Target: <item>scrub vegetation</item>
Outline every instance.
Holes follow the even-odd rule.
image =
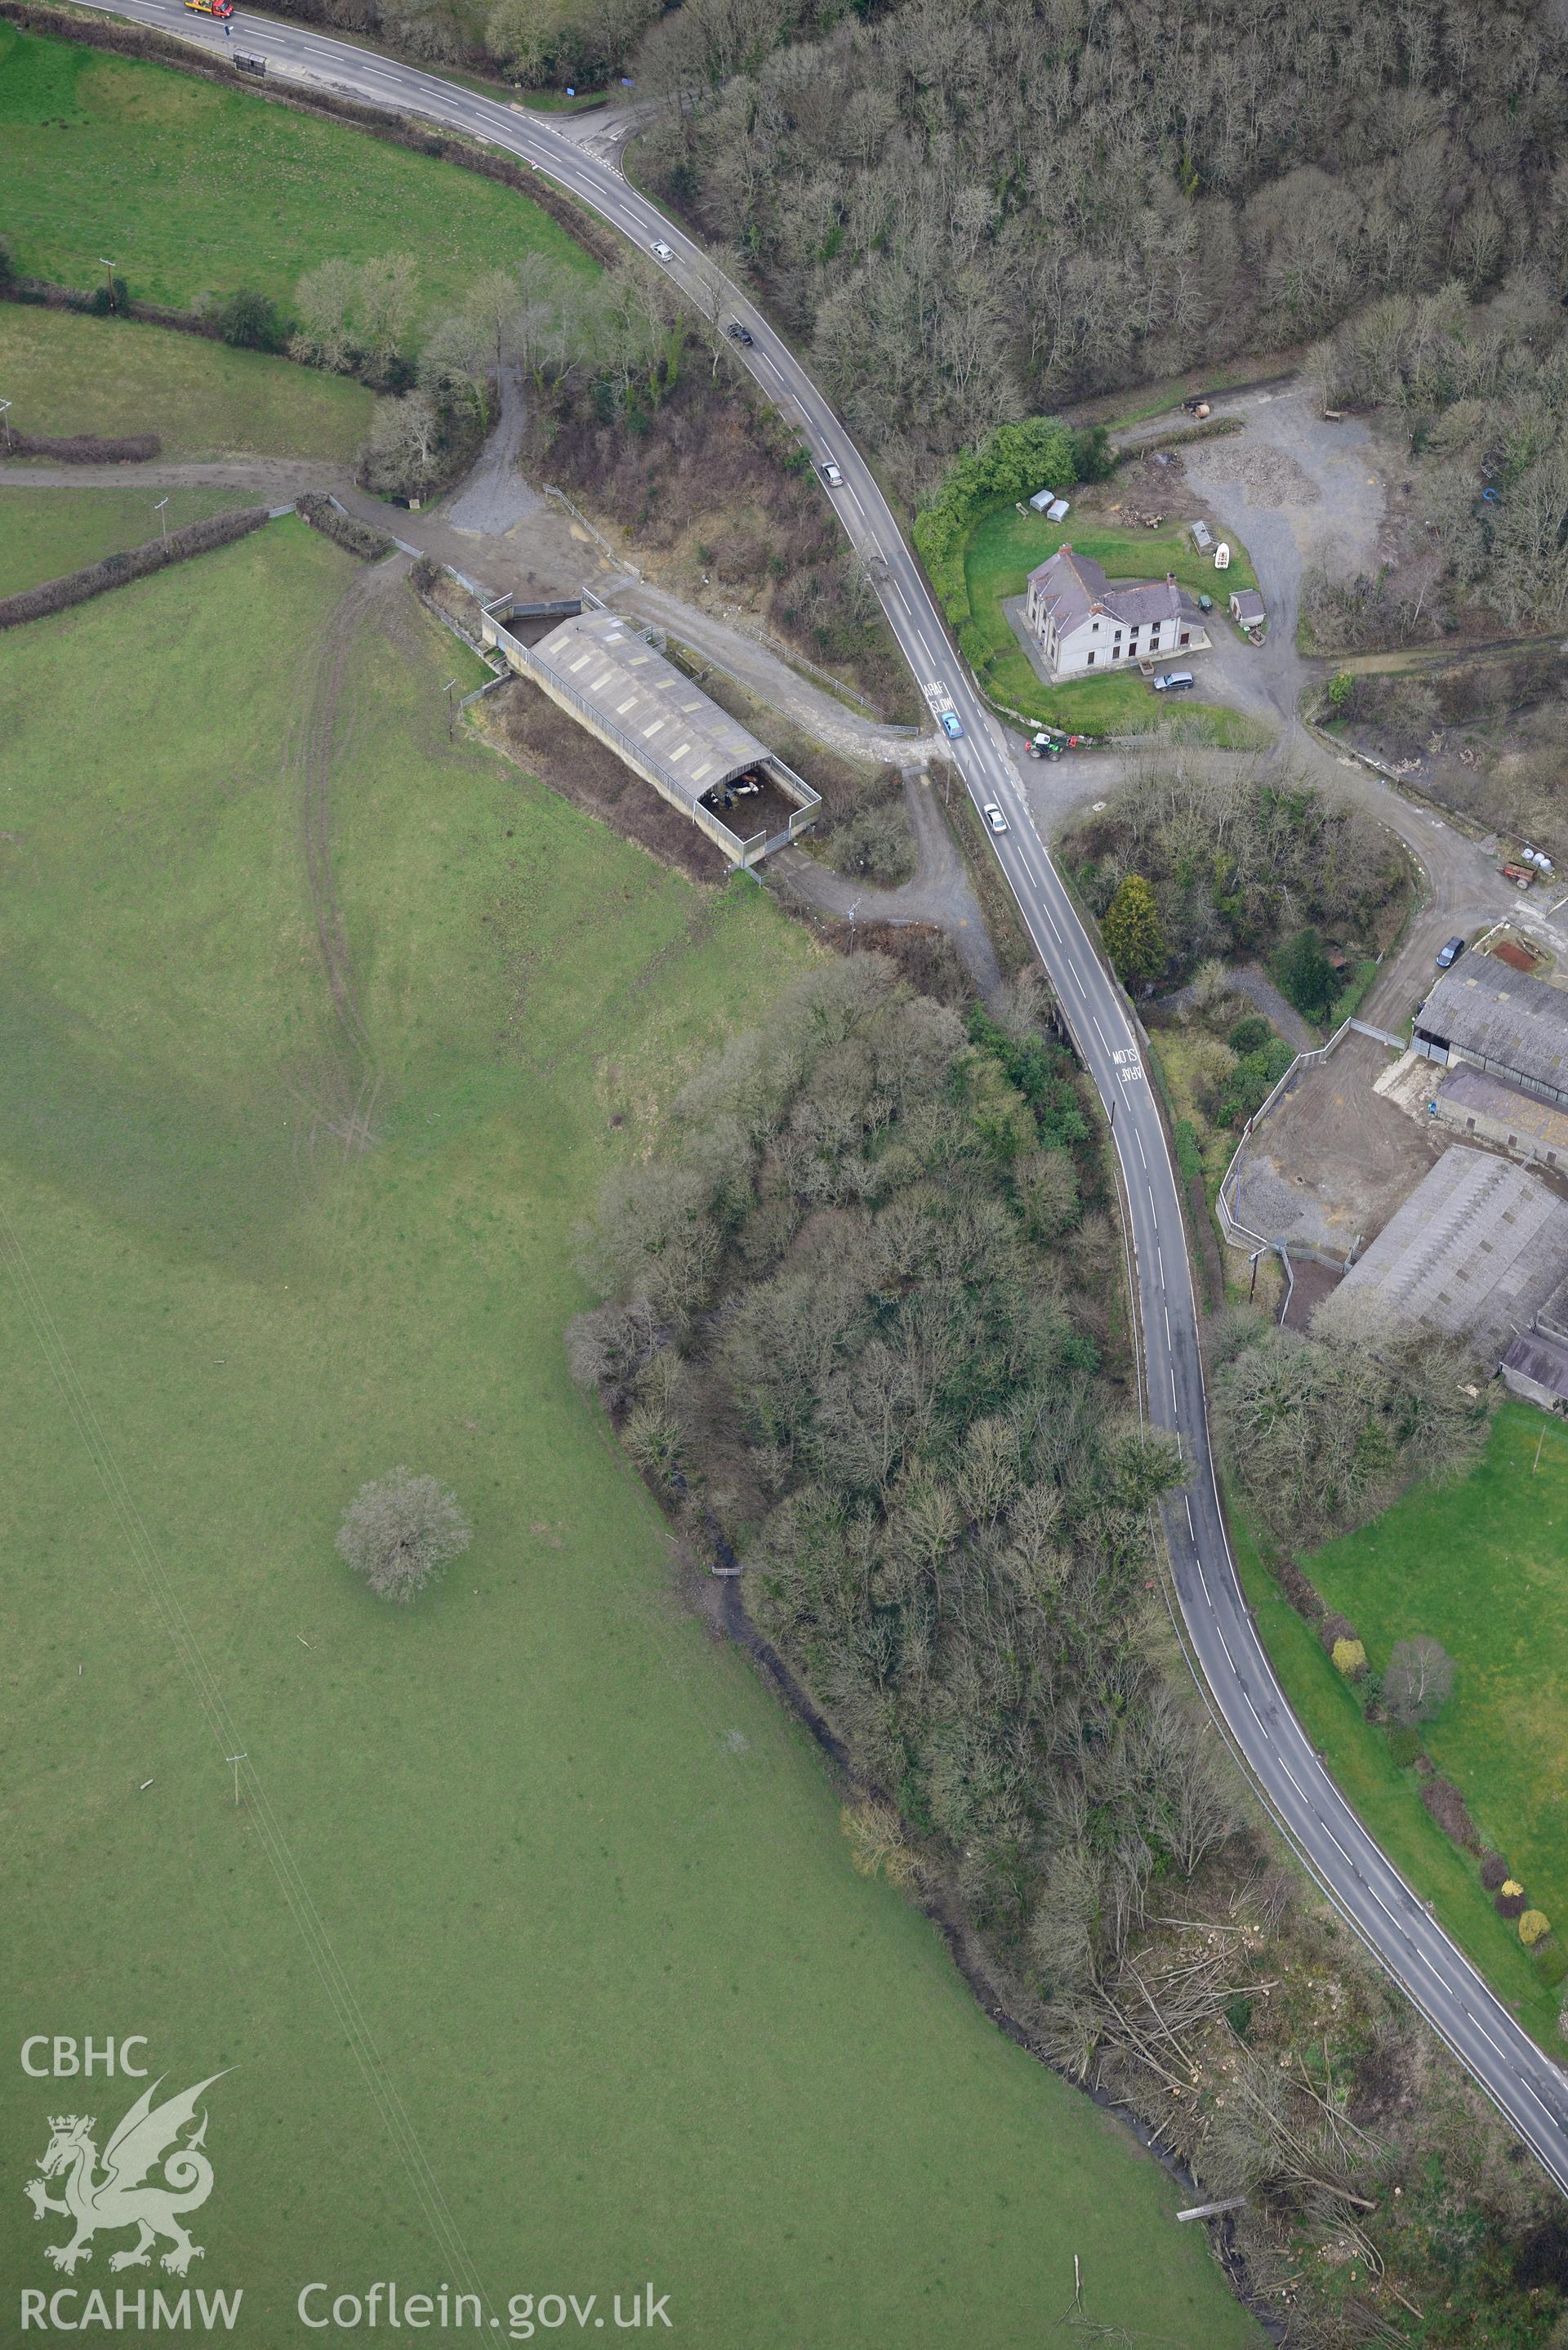
[[[1266,1856],[1225,1755],[1183,1690],[1155,1585],[1148,1506],[1180,1476],[1170,1445],[1139,1429],[1115,1312],[1116,1257],[1097,1137],[1034,980],[967,1020],[912,993],[880,959],[865,955],[798,981],[766,1027],[731,1043],[678,1097],[651,1157],[612,1178],[582,1244],[583,1267],[607,1301],[567,1332],[574,1374],[606,1403],[628,1452],[699,1557],[747,1569],[741,1594],[853,1762],[844,1826],[855,1865],[940,1918],[987,2004],[1004,2001],[1031,2043],[1063,2070],[1133,2103],[1214,2195],[1248,2195],[1235,2234],[1251,2284],[1303,2343],[1544,2344],[1564,2304],[1531,2268],[1557,2206],[1383,1980]]]
[[[1103,919],[1129,875],[1138,875],[1151,889],[1170,976],[1183,975],[1209,959],[1238,960],[1298,941],[1308,927],[1346,951],[1346,967],[1397,933],[1408,883],[1407,866],[1391,837],[1356,810],[1327,800],[1317,789],[1250,763],[1206,761],[1199,753],[1151,754],[1101,812],[1080,817],[1062,844],[1090,910]]]

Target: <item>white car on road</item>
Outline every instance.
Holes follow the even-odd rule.
[[[985,804],[983,813],[992,831],[996,834],[1003,834],[1009,831],[1008,821],[1000,807],[994,804]]]
[[[673,250],[668,243],[662,240],[654,240],[651,245],[651,250],[656,258],[666,264],[672,262],[675,257]]]
[[[823,460],[820,469],[824,478],[831,486],[842,486],[844,476],[835,459],[828,457]]]

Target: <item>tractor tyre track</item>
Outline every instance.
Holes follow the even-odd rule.
[[[314,1159],[318,1122],[339,1139],[339,1164],[347,1168],[373,1140],[372,1120],[384,1079],[355,989],[352,957],[333,875],[331,780],[341,696],[349,656],[363,627],[379,601],[400,586],[408,560],[400,556],[358,577],[336,606],[304,674],[284,747],[284,771],[292,791],[309,909],[338,1040],[325,1117],[320,1101],[312,1101],[308,1149]]]

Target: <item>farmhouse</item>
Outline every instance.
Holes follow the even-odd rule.
[[[821,796],[761,742],[714,702],[620,616],[603,608],[577,609],[530,647],[503,623],[514,616],[512,598],[484,608],[483,640],[500,650],[514,671],[529,679],[695,824],[738,866],[750,866],[815,822]]]
[[[1417,1018],[1412,1042],[1414,1050],[1440,1064],[1466,1063],[1546,1101],[1568,1107],[1568,993],[1482,957],[1466,958],[1438,980]]]
[[[1491,1368],[1568,1275],[1568,1205],[1540,1180],[1506,1159],[1456,1144],[1437,1161],[1319,1310],[1316,1322],[1328,1326],[1351,1316],[1358,1301],[1370,1300],[1397,1318],[1463,1341]]]
[[[1209,640],[1197,603],[1168,573],[1162,581],[1111,585],[1103,568],[1065,544],[1029,575],[1025,615],[1042,647],[1052,680],[1059,681],[1143,660],[1207,649]]]

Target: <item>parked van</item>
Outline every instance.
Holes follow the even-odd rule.
[[[1157,675],[1152,682],[1157,692],[1179,692],[1191,690],[1195,683],[1193,673],[1188,671],[1174,671]]]

